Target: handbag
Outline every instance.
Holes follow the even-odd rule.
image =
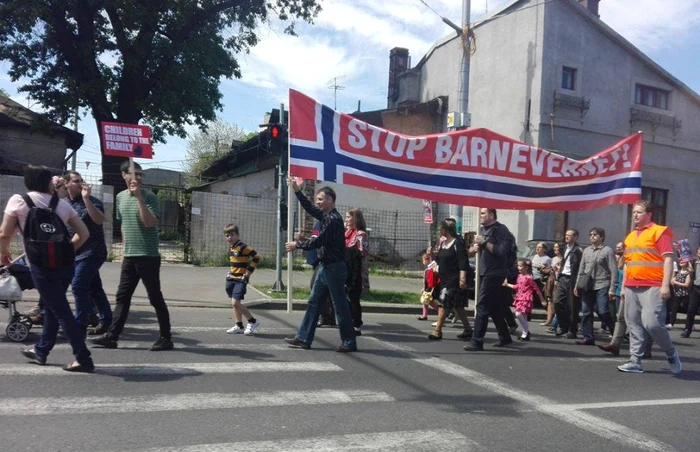
[[[428,305],[432,304],[434,300],[433,295],[434,288],[431,288],[430,291],[425,291],[424,289],[421,293],[421,303],[424,305]]]
[[[14,276],[5,276],[0,278],[0,300],[7,301],[22,301],[22,290],[17,280]]]

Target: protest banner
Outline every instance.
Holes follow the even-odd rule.
[[[640,198],[641,192],[643,134],[639,133],[626,138],[614,145],[582,160],[576,160],[555,152],[528,145],[483,128],[420,136],[411,136],[388,131],[334,110],[297,91],[290,90],[290,175],[309,179],[329,181],[444,203],[509,209],[582,210],[617,204],[631,204]]]
[[[151,159],[153,155],[152,151],[151,132],[150,127],[146,125],[142,125],[108,122],[100,122],[102,147],[104,155],[120,157]]]

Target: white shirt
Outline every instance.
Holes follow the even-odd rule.
[[[570,253],[573,249],[573,245],[570,245],[572,246],[567,245],[565,252],[564,258],[565,262],[564,266],[561,272],[562,275],[571,276],[571,259],[569,258],[568,257]]]

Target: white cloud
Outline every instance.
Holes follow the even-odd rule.
[[[635,45],[646,52],[650,52],[682,45],[684,38],[697,30],[700,25],[700,10],[697,0],[675,0],[671,2],[664,2],[656,0],[617,0],[615,1],[601,2],[600,9],[601,19]]]

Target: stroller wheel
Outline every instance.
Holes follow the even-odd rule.
[[[29,316],[21,314],[20,313],[17,317],[16,321],[17,321],[27,326],[27,327],[30,331],[33,324]]]
[[[6,336],[11,340],[15,342],[20,342],[24,341],[27,337],[29,333],[29,328],[24,324],[20,322],[12,322],[7,326],[6,331]]]

